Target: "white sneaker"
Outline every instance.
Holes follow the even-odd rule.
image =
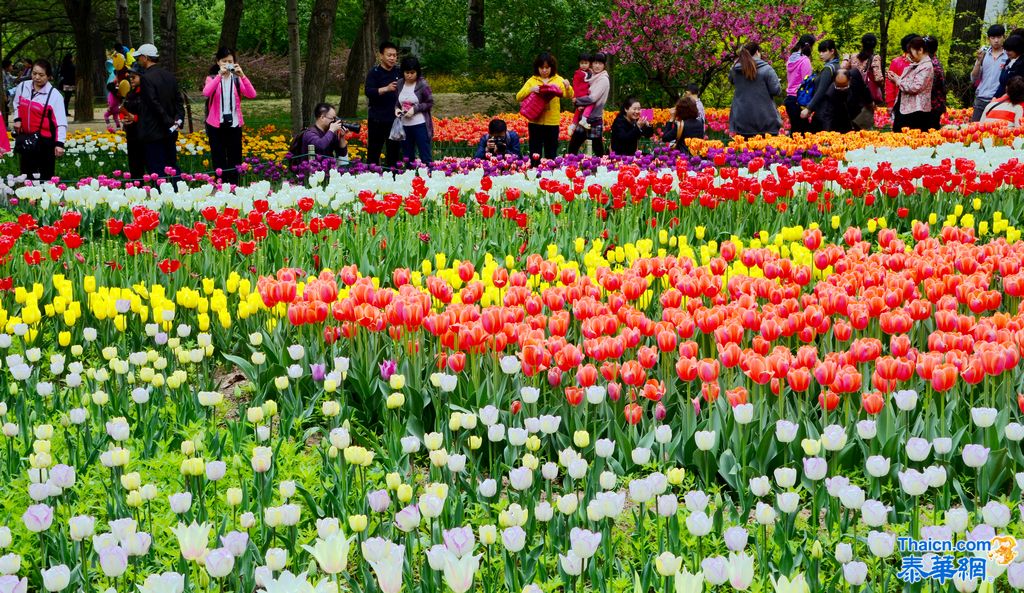
[[[584,119],[580,119],[582,120],[579,123],[579,125],[582,129],[589,130],[591,129],[591,124],[590,126],[589,122]]]

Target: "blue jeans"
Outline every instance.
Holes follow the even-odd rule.
[[[402,143],[402,149],[404,158],[411,162],[415,160],[415,156],[418,151],[420,161],[424,164],[429,164],[432,162],[431,147],[431,141],[428,135],[426,123],[412,126],[404,126],[406,138]]]

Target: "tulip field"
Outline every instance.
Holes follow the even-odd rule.
[[[530,170],[522,161],[455,159],[395,174],[310,167],[299,176],[273,173],[284,139],[249,145],[252,167],[236,188],[205,174],[186,174],[179,183],[132,182],[116,171],[117,136],[64,157],[86,159],[95,175],[38,184],[4,181],[0,239],[0,592],[124,593],[675,592],[832,593],[1005,592],[1024,588],[1024,362],[1024,132],[974,124],[935,131],[693,141],[690,155],[664,151],[621,158],[566,157]],[[180,151],[204,160],[201,142]]]

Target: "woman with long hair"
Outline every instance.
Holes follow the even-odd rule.
[[[871,129],[874,124],[874,110],[876,106],[884,105],[884,90],[885,76],[880,55],[876,53],[878,38],[872,33],[866,33],[861,40],[861,47],[859,52],[849,57],[849,68],[860,72],[861,77],[870,93],[872,100],[871,104],[866,104],[861,111],[855,118],[853,123],[860,129]]]
[[[730,82],[735,88],[729,116],[729,130],[731,135],[738,135],[748,138],[758,135],[777,135],[781,128],[781,118],[773,98],[782,93],[779,77],[769,63],[762,59],[759,45],[755,43],[747,43],[740,50],[737,61],[729,71],[728,77]]]
[[[700,118],[696,102],[692,97],[684,95],[677,102],[675,106],[672,119],[666,125],[662,133],[662,140],[672,145],[677,150],[686,154],[691,154],[686,144],[686,139],[691,138],[703,139],[705,135],[704,120]]]

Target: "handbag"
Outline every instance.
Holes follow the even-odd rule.
[[[389,139],[393,141],[404,141],[406,137],[401,119],[396,118],[393,124],[389,135]]]
[[[539,93],[531,93],[520,103],[520,115],[529,120],[536,120],[543,114],[549,102],[542,98]]]
[[[26,132],[17,134],[15,138],[15,152],[24,155],[32,155],[41,150],[42,139],[41,132],[43,125],[43,120],[46,116],[46,110],[53,90],[52,85],[50,91],[47,95],[47,99],[42,110],[42,115],[36,132]]]

